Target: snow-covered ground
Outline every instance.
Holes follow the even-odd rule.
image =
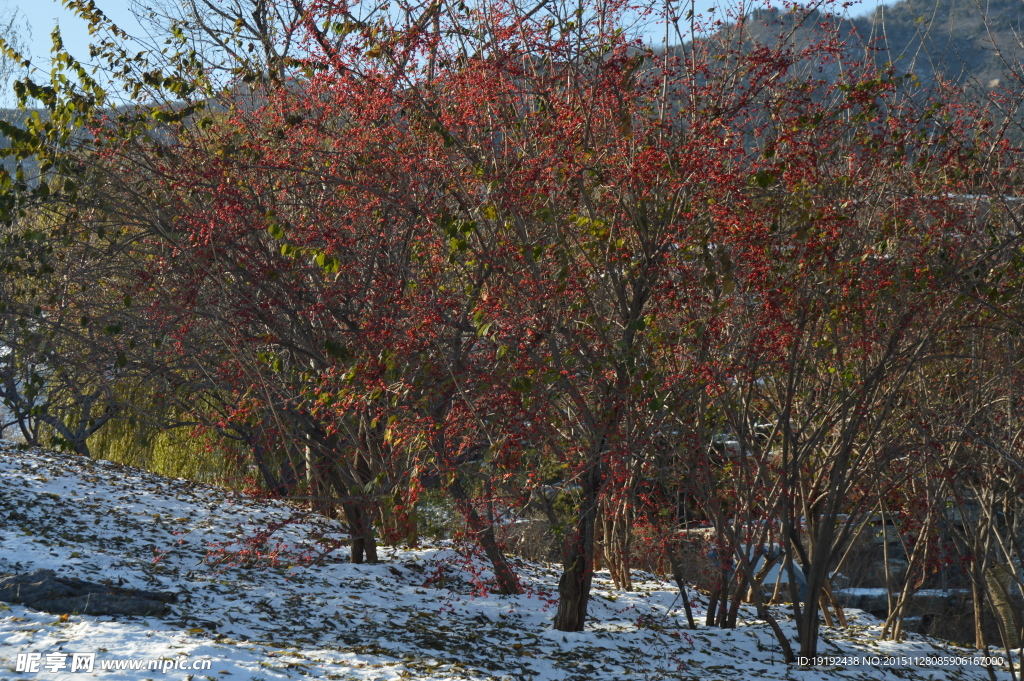
[[[420,679],[610,680],[635,679],[989,679],[986,668],[864,658],[975,657],[973,651],[912,635],[903,643],[880,642],[878,621],[859,611],[847,611],[852,623],[847,630],[825,629],[820,653],[867,663],[805,668],[784,664],[771,631],[745,608],[736,630],[688,629],[675,586],[649,575],[639,575],[634,593],[615,592],[605,572],[597,577],[587,631],[573,634],[551,630],[558,570],[553,566],[515,561],[529,594],[513,597],[480,594],[475,584],[489,576],[482,563],[444,544],[414,549],[384,549],[378,566],[345,563],[346,550],[333,548],[342,535],[342,526],[277,502],[256,501],[222,489],[77,456],[19,449],[0,443],[0,573],[28,572],[42,567],[91,581],[111,580],[123,586],[178,593],[179,600],[167,618],[62,617],[0,603],[0,679],[263,679],[323,678],[361,680]],[[93,671],[70,671],[73,653],[95,653]],[[17,671],[18,655],[40,654],[39,672]],[[697,595],[694,613],[702,620],[707,599]],[[100,670],[101,666],[134,664],[144,669]],[[66,665],[63,670],[47,671],[48,656]],[[278,527],[264,542],[251,540],[268,527]],[[322,556],[318,564],[300,565],[303,556]],[[151,660],[162,669],[146,669]]]

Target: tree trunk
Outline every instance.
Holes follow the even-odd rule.
[[[984,604],[984,589],[979,580],[975,578],[972,583],[975,647],[980,650],[986,650],[983,628]],[[977,567],[974,571],[977,572]]]
[[[753,591],[753,602],[757,611],[759,619],[768,623],[781,647],[784,659],[787,664],[791,664],[796,661],[791,646],[785,635],[781,628],[764,603],[763,596],[759,581]]]
[[[485,522],[479,515],[461,485],[456,472],[450,482],[445,485],[446,490],[465,517],[471,531],[478,541],[492,564],[499,593],[505,595],[521,594],[522,590],[517,577],[508,563],[495,538],[493,525]]]
[[[76,439],[71,442],[74,453],[87,457],[91,457],[90,449],[87,444],[86,439]]]
[[[321,483],[320,478],[320,473],[317,459],[314,455],[311,447],[307,445],[304,450],[306,476],[308,493],[311,498],[311,507],[313,511],[325,515],[327,510],[326,503],[321,497],[327,496],[324,492],[324,487]],[[336,490],[340,496],[344,496],[348,491]]]
[[[688,625],[690,629],[697,629],[694,619],[683,574],[682,566],[678,557],[675,553],[675,547],[670,547],[668,556],[672,570],[673,577],[679,589],[682,602],[684,607]]]
[[[599,513],[603,527],[602,537],[603,550],[605,561],[616,588],[623,591],[632,590],[631,577],[632,511],[628,499],[624,499],[617,503],[611,501],[599,505],[603,511]],[[597,561],[601,554],[595,552],[595,570],[599,569]]]
[[[367,562],[375,564],[378,560],[374,532],[372,508],[368,506],[358,492],[356,481],[351,477],[351,471],[347,477],[340,464],[329,463],[325,455],[316,456],[316,480],[324,492],[328,489],[328,485],[334,489],[338,498],[345,500],[340,503],[347,519],[351,538],[351,549],[350,562],[357,563]]]
[[[803,611],[797,619],[797,628],[800,645],[800,656],[805,657],[816,657],[820,626],[819,611],[819,603],[824,586],[828,579],[828,570],[830,562],[834,527],[831,521],[818,524],[817,532],[813,536],[813,546],[817,548],[811,560],[807,555],[793,526],[790,533],[791,550],[802,558],[804,575],[806,579],[806,590],[803,601]],[[796,586],[794,582],[791,586],[794,594],[794,601],[797,601]],[[794,602],[794,612],[798,611],[798,606]]]
[[[351,549],[350,562],[355,563],[361,563],[365,561],[371,563],[378,562],[372,519],[369,513],[359,505],[354,503],[344,503],[343,508],[350,527],[351,543]]]
[[[710,627],[715,625],[715,614],[717,610],[718,601],[721,590],[720,586],[713,587],[709,597],[709,604],[706,612],[705,623],[706,626]]]
[[[595,463],[591,462],[583,486],[583,498],[579,512],[576,529],[568,539],[563,550],[563,560],[564,570],[559,581],[559,604],[553,624],[554,629],[561,631],[574,632],[584,630],[593,575],[595,540],[595,527],[597,519],[599,482],[600,471]]]
[[[738,617],[738,612],[744,596],[748,588],[749,583],[746,574],[738,575],[738,583],[734,593],[733,601],[730,606],[725,624],[725,628],[736,628],[736,624]]]
[[[817,645],[820,627],[819,608],[827,563],[822,556],[809,565],[805,575],[807,581],[803,615],[798,627],[800,643],[800,654],[804,657],[815,657],[817,653]]]
[[[726,628],[729,608],[729,602],[730,586],[732,582],[733,575],[726,571],[723,571],[722,585],[720,589],[720,594],[717,612],[715,616],[715,624],[720,628]]]

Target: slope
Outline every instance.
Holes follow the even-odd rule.
[[[50,568],[63,575],[179,594],[179,601],[165,619],[53,615],[0,603],[0,679],[75,679],[87,676],[70,670],[18,672],[18,655],[56,656],[95,652],[95,676],[106,679],[401,679],[617,680],[622,679],[984,679],[989,671],[971,662],[974,652],[912,635],[903,643],[878,642],[879,622],[859,611],[849,611],[854,624],[844,631],[826,629],[823,654],[848,657],[838,666],[803,668],[784,664],[770,630],[745,609],[737,630],[686,629],[676,589],[653,575],[640,575],[634,593],[615,592],[606,573],[597,576],[590,627],[578,635],[555,632],[549,626],[558,571],[549,565],[517,562],[528,594],[503,598],[480,590],[490,575],[479,560],[453,545],[441,543],[415,549],[386,549],[381,565],[354,565],[343,562],[335,548],[344,535],[342,526],[280,502],[254,500],[223,489],[71,455],[20,449],[5,443],[0,454],[0,574]],[[100,667],[167,661],[179,666],[164,672],[144,668],[100,671]],[[966,664],[922,664],[918,657],[961,658]],[[708,603],[699,595],[693,602],[699,616]]]

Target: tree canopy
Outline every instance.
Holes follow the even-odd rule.
[[[671,4],[641,7],[645,20],[693,40],[672,49],[655,50],[630,32],[638,8],[621,2],[384,5],[262,1],[225,6],[194,2],[181,14],[154,15],[168,36],[164,50],[131,55],[129,39],[89,3],[69,2],[97,32],[95,73],[58,48],[50,81],[19,80],[22,103],[43,105],[20,126],[2,122],[8,158],[39,167],[0,175],[3,223],[0,394],[28,439],[49,431],[56,442],[87,454],[89,438],[109,421],[206,433],[211,447],[252,464],[254,492],[297,498],[348,520],[354,561],[377,560],[376,545],[415,537],[417,503],[430,490],[442,491],[464,519],[464,533],[494,564],[492,587],[511,594],[521,587],[501,548],[504,526],[526,512],[544,513],[564,533],[557,630],[583,630],[594,565],[602,558],[625,589],[638,542],[665,564],[678,564],[681,533],[701,523],[712,528],[721,574],[709,623],[728,626],[748,588],[788,659],[795,654],[760,596],[758,563],[775,544],[807,575],[806,594],[791,593],[802,656],[817,652],[820,609],[829,618],[830,578],[856,535],[879,509],[899,515],[910,543],[922,546],[910,582],[936,568],[925,557],[951,499],[988,499],[1015,515],[1020,472],[1017,418],[1021,248],[1019,96],[1012,88],[972,91],[937,77],[927,83],[846,43],[847,29],[821,6],[708,21]],[[986,556],[964,549],[975,562],[976,605],[985,591]]]

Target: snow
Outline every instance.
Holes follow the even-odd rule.
[[[846,588],[836,590],[835,594],[844,594],[852,596],[885,597],[888,594],[886,588]],[[912,592],[915,596],[946,597],[957,595],[965,595],[970,593],[970,589],[919,589]],[[898,591],[894,591],[892,596],[897,597],[901,594]]]
[[[848,594],[854,596],[869,596],[873,597],[882,596],[886,596],[887,592],[886,588],[847,588],[845,589],[837,590],[836,593]]]
[[[482,561],[451,544],[437,543],[413,549],[383,548],[380,565],[349,565],[342,525],[280,502],[254,500],[227,490],[82,457],[0,445],[0,536],[0,574],[50,568],[62,575],[177,593],[180,599],[166,618],[62,617],[0,602],[0,679],[232,679],[259,680],[317,678],[359,681],[481,679],[615,681],[622,679],[988,679],[983,666],[881,665],[862,659],[816,668],[785,665],[771,630],[744,606],[737,629],[687,628],[677,589],[653,575],[638,573],[633,593],[616,592],[606,572],[596,575],[587,631],[568,634],[551,629],[559,570],[554,566],[513,560],[528,593],[512,597],[480,593],[477,583],[491,576]],[[974,656],[974,651],[913,635],[901,643],[878,641],[880,622],[863,612],[847,610],[852,625],[845,630],[824,628],[820,654],[840,656]],[[17,672],[18,654],[96,653],[95,671]],[[178,666],[209,664],[209,670],[98,669],[117,660],[178,661]],[[702,620],[708,602],[702,594],[694,597],[695,616]],[[781,606],[774,611],[790,636],[796,632]],[[253,542],[269,526],[277,530]]]

